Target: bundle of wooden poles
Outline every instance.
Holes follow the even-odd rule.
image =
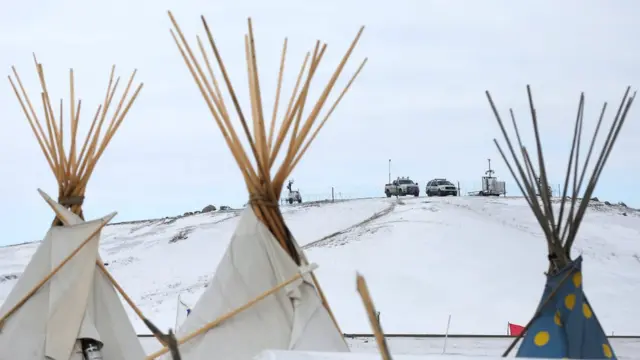
[[[251,19],[248,19],[248,33],[244,36],[251,108],[251,119],[247,119],[242,109],[213,36],[205,18],[201,17],[206,34],[206,40],[218,65],[217,71],[213,67],[203,41],[197,36],[197,45],[203,60],[198,60],[171,12],[168,14],[174,26],[171,33],[180,52],[244,177],[250,197],[250,204],[259,220],[265,224],[280,244],[297,264],[308,263],[286,227],[278,203],[285,182],[355,80],[366,63],[365,58],[319,123],[320,113],[363,32],[364,26],[359,31],[319,97],[307,115],[303,116],[312,80],[325,53],[327,45],[317,41],[312,53],[307,53],[299,71],[296,82],[278,128],[276,124],[278,116],[287,48],[287,38],[283,44],[273,109],[269,121],[264,110],[256,56],[255,42]],[[246,151],[232,122],[231,116],[216,76],[218,71],[227,90],[250,150]],[[315,281],[324,305],[335,320],[317,281]],[[284,156],[279,166],[275,164],[279,155]]]
[[[550,275],[562,269],[572,261],[570,252],[598,181],[629,112],[635,98],[635,94],[631,95],[629,86],[622,97],[615,116],[609,127],[605,140],[593,166],[590,162],[607,108],[607,102],[602,106],[596,126],[594,130],[584,159],[581,159],[581,151],[584,115],[585,97],[584,92],[580,95],[568,160],[559,210],[556,217],[553,210],[553,205],[539,128],[538,119],[533,100],[531,88],[527,86],[530,113],[535,141],[534,153],[530,154],[522,141],[514,113],[510,108],[510,116],[514,131],[515,137],[509,135],[489,92],[485,93],[506,142],[508,155],[494,138],[494,142],[517,184],[543,231],[548,248]],[[586,174],[591,166],[591,175]],[[532,156],[537,157],[537,161],[532,160]]]
[[[139,84],[132,95],[128,97],[136,72],[133,72],[119,101],[109,120],[107,115],[112,104],[120,81],[119,77],[114,80],[115,64],[111,70],[108,86],[103,104],[99,105],[93,116],[93,120],[84,139],[78,137],[78,131],[82,100],[76,100],[73,68],[69,70],[70,95],[68,115],[69,130],[65,130],[65,118],[64,111],[65,105],[61,98],[57,117],[48,92],[43,66],[33,56],[41,88],[40,96],[44,112],[43,116],[38,116],[16,69],[12,67],[15,80],[9,75],[9,80],[26,118],[50,167],[58,184],[58,202],[68,208],[83,219],[82,206],[87,185],[98,161],[123,121],[142,88],[143,84]],[[62,225],[61,220],[56,217],[53,225]]]

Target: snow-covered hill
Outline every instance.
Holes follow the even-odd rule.
[[[369,333],[370,329],[355,287],[355,274],[357,270],[366,277],[386,333],[443,333],[451,313],[451,333],[505,334],[508,321],[524,325],[533,313],[541,295],[547,263],[545,242],[531,212],[522,198],[458,198],[368,199],[284,207],[285,220],[310,259],[320,265],[317,273],[344,333]],[[187,303],[194,304],[212,275],[236,226],[239,212],[229,211],[111,225],[103,233],[101,253],[111,272],[147,316],[164,329],[174,326],[177,296]],[[591,207],[581,229],[573,255],[583,253],[585,289],[607,333],[639,335],[640,301],[640,214],[633,210],[596,203]],[[0,248],[0,303],[5,298],[38,245],[34,243]],[[130,314],[139,333],[149,332],[131,310]]]

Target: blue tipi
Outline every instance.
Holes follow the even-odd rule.
[[[549,267],[543,294],[534,316],[525,328],[522,343],[515,357],[541,358],[602,359],[616,359],[615,353],[584,292],[582,270],[582,257],[571,258],[570,251],[601,172],[610,153],[635,97],[635,93],[629,97],[630,87],[626,90],[601,151],[582,195],[580,193],[606,107],[605,103],[583,165],[579,166],[584,107],[584,94],[581,94],[574,130],[572,148],[570,152],[562,197],[553,201],[547,177],[536,115],[530,87],[527,88],[536,144],[537,170],[522,142],[514,115],[510,109],[518,147],[517,153],[490,95],[486,92],[488,100],[506,141],[511,161],[494,138],[495,144],[543,230],[548,246]],[[518,337],[503,355],[506,356],[516,344]],[[559,216],[554,216],[554,204]],[[569,183],[574,184],[569,194]]]

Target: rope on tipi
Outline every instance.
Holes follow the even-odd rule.
[[[283,248],[298,265],[308,262],[288,231],[278,205],[284,183],[327,121],[366,63],[365,59],[317,126],[312,130],[337,80],[344,68],[363,31],[362,27],[326,85],[319,98],[307,115],[303,115],[311,83],[328,45],[316,42],[313,54],[307,53],[300,70],[279,129],[276,128],[288,40],[285,38],[282,50],[275,98],[271,118],[267,125],[257,65],[254,34],[251,19],[248,19],[248,32],[244,38],[251,107],[251,120],[246,119],[206,19],[201,17],[208,43],[218,64],[219,72],[227,89],[249,147],[249,153],[245,150],[231,121],[231,117],[203,42],[197,37],[197,45],[204,61],[198,60],[170,10],[169,15],[174,28],[171,33],[180,52],[244,177],[250,197],[250,204],[259,220],[265,224]],[[337,327],[337,323],[316,278],[311,274],[322,301]],[[284,151],[284,158],[278,167],[274,167],[279,154]],[[251,131],[248,124],[250,120],[253,126]],[[271,176],[273,169],[276,175]],[[284,143],[288,135],[289,141]]]
[[[547,274],[552,275],[559,273],[572,262],[571,248],[574,243],[580,226],[586,212],[599,178],[608,159],[635,98],[636,93],[630,96],[630,86],[625,91],[596,161],[591,170],[591,175],[587,177],[590,162],[607,107],[607,102],[602,106],[599,117],[583,162],[580,165],[585,99],[585,94],[581,93],[574,125],[573,135],[558,213],[556,218],[553,208],[554,201],[551,194],[536,111],[530,86],[527,86],[528,99],[536,145],[535,152],[537,159],[537,167],[522,142],[519,129],[512,109],[509,110],[517,144],[513,145],[514,139],[508,132],[488,90],[486,96],[506,142],[510,159],[495,138],[494,142],[507,166],[543,231],[548,248],[549,269]],[[522,333],[505,352],[505,357],[536,318],[535,315],[529,322]],[[555,289],[540,306],[541,310],[555,294]],[[580,195],[585,183],[584,190]]]
[[[120,126],[143,87],[143,83],[139,84],[129,97],[137,70],[133,71],[121,96],[112,114],[108,115],[120,82],[120,77],[115,78],[115,64],[111,69],[109,80],[103,103],[97,107],[88,131],[83,140],[78,134],[82,104],[82,100],[76,99],[74,73],[72,68],[69,72],[70,93],[68,119],[69,129],[65,130],[64,102],[60,99],[58,116],[56,116],[48,91],[43,65],[33,55],[41,90],[40,96],[44,113],[43,117],[38,116],[15,67],[11,69],[16,80],[7,76],[26,118],[51,169],[58,184],[58,203],[68,208],[84,220],[82,208],[88,183],[97,163]],[[98,259],[95,263],[146,325],[149,321],[108,271],[103,262]],[[60,264],[36,286],[36,290],[46,283],[64,264]],[[57,213],[52,226],[66,225],[60,215]],[[70,260],[95,234],[85,241],[66,260]],[[27,296],[19,305],[24,304],[35,291]],[[18,309],[12,309],[11,313]]]

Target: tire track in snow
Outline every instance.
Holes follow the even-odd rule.
[[[392,212],[395,208],[398,202],[392,202],[388,207],[374,214],[368,218],[358,223],[336,232],[328,235],[320,239],[307,244],[301,247],[305,250],[316,247],[322,247],[332,242],[333,239],[338,236],[349,232],[357,228],[368,224],[385,216]]]
[[[169,243],[174,243],[182,241],[187,240],[192,233],[197,230],[208,229],[212,228],[219,224],[238,217],[240,216],[240,212],[235,212],[229,216],[212,222],[195,225],[188,225],[177,229],[177,232],[173,235],[169,241]]]

